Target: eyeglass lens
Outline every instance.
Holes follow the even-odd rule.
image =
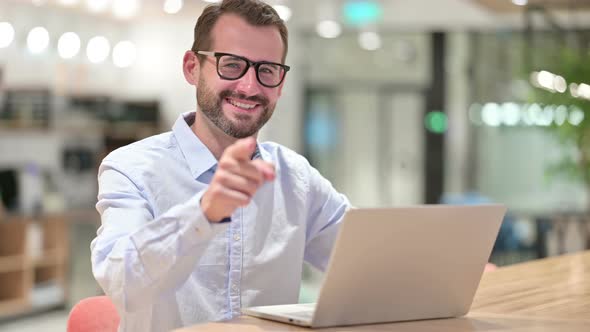
[[[237,79],[244,75],[248,67],[248,62],[243,59],[228,55],[224,55],[219,58],[218,66],[218,70],[221,75],[229,79]],[[278,85],[281,81],[284,74],[284,69],[280,66],[269,64],[259,64],[257,68],[257,75],[258,79],[263,85],[272,86]]]

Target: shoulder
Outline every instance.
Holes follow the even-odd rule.
[[[156,163],[161,160],[165,160],[171,157],[176,149],[176,142],[170,131],[162,134],[155,135],[116,149],[107,155],[103,160],[103,164],[107,164],[127,169],[133,169],[137,167],[144,168],[149,165]]]
[[[296,187],[302,186],[305,191],[309,191],[313,187],[324,180],[322,176],[309,162],[304,156],[289,148],[274,142],[266,142],[262,144],[263,149],[269,154],[271,160],[270,161],[274,163],[278,173],[282,180]]]
[[[293,170],[304,170],[309,171],[309,168],[311,168],[310,164],[306,158],[302,155],[287,147],[277,143],[268,141],[268,142],[261,143],[262,150],[270,157],[271,161],[284,167]],[[263,160],[265,157],[263,154]]]

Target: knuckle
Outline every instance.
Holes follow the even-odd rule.
[[[246,187],[245,193],[248,198],[251,199],[254,195],[256,191],[254,188],[248,187],[247,189]]]
[[[249,183],[249,187],[252,191],[256,191],[260,187],[262,183],[260,181],[254,180],[250,180]]]
[[[222,170],[218,170],[215,175],[215,179],[217,183],[226,184],[229,179],[228,173],[226,171]]]
[[[258,188],[262,186],[264,182],[264,178],[261,174],[257,173],[257,175],[253,181],[253,185],[257,188]]]
[[[229,169],[232,165],[232,163],[230,159],[228,158],[221,158],[221,160],[219,162],[219,169]]]
[[[211,190],[211,194],[213,198],[219,199],[219,197],[223,195],[223,191],[222,187],[218,186],[213,186],[209,189]]]

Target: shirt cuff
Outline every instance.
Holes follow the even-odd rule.
[[[216,235],[226,230],[229,224],[211,224],[204,215],[200,207],[200,198],[204,192],[199,192],[186,202],[172,208],[131,235],[132,240],[148,275],[154,279],[159,279],[159,274],[170,269],[182,256],[191,256],[200,257],[203,253],[211,239]]]
[[[194,247],[206,243],[216,235],[226,230],[228,224],[213,223],[209,221],[202,211],[200,203],[204,191],[201,191],[186,203],[178,219],[181,224],[180,233],[182,244],[179,254],[182,255],[195,254]]]

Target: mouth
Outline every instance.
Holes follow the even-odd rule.
[[[234,110],[240,112],[251,113],[255,112],[260,108],[260,104],[254,102],[241,99],[229,98],[225,98],[224,101]]]

